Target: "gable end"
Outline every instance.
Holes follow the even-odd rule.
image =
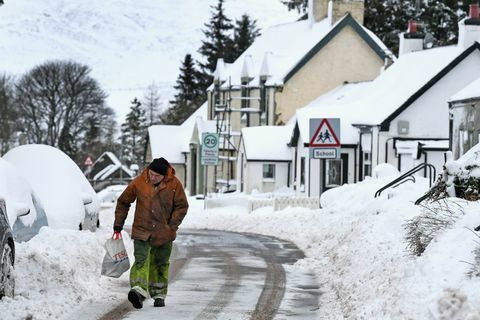
[[[480,50],[480,43],[476,42],[463,52],[436,75],[431,79],[423,86],[409,98],[398,108],[380,124],[380,131],[389,131],[390,127],[390,123],[405,110],[415,101],[439,81],[454,68],[475,50]]]
[[[305,64],[324,47],[344,28],[348,26],[352,27],[356,32],[380,58],[383,61],[387,56],[383,49],[374,41],[357,21],[348,13],[340,23],[339,23],[310,50],[288,73],[284,78],[284,83],[294,76]]]

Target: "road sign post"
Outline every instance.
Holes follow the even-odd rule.
[[[211,165],[215,166],[218,164],[219,142],[219,137],[217,133],[202,133],[202,145],[201,160],[201,164],[206,166]]]
[[[336,118],[318,118],[316,119],[310,119],[310,141],[309,145],[310,153],[310,159],[340,159],[340,119]]]
[[[216,133],[202,133],[201,159],[201,163],[204,167],[204,199],[206,198],[207,192],[208,168],[209,165],[215,166],[218,164],[219,146],[219,135]]]

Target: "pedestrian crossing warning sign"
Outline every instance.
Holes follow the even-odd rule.
[[[311,122],[311,133],[312,129],[315,130],[313,135],[311,135],[309,146],[310,148],[315,147],[340,147],[340,142],[337,136],[339,135],[339,119],[329,119],[326,118],[322,119],[311,119],[318,123],[318,120],[321,120],[319,124],[315,129],[315,124]]]

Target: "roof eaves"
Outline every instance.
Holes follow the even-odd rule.
[[[440,80],[475,50],[480,50],[480,43],[476,42],[465,50],[444,68],[417,91],[410,97],[398,108],[384,120],[380,123],[380,131],[388,131],[390,127],[390,123],[402,112],[406,109],[416,100]]]
[[[307,62],[333,39],[343,28],[347,26],[351,26],[359,35],[374,51],[383,61],[387,56],[383,49],[375,42],[355,19],[349,13],[333,28],[301,59],[287,74],[284,78],[284,83],[294,76]]]

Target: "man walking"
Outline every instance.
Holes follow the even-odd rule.
[[[172,249],[172,243],[176,236],[176,231],[187,213],[188,205],[187,199],[182,185],[175,175],[175,169],[163,158],[158,158],[153,160],[145,170],[130,183],[118,199],[115,213],[114,232],[121,232],[131,204],[136,200],[136,205],[131,237],[134,241],[134,252],[135,260],[130,273],[130,281],[131,289],[128,294],[128,299],[136,309],[143,308],[143,301],[149,296],[154,299],[154,307],[164,307],[167,293],[169,262]]]

